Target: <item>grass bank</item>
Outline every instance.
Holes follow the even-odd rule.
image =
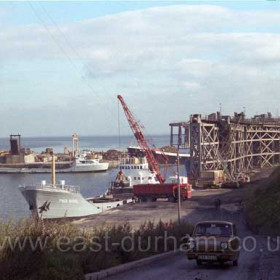
[[[165,224],[161,222],[157,224],[150,222],[143,224],[136,230],[133,231],[129,223],[119,226],[113,226],[95,229],[86,230],[81,230],[76,226],[70,224],[44,223],[25,219],[17,222],[12,221],[0,224],[0,280],[8,280],[12,279],[19,280],[62,280],[66,279],[77,280],[83,279],[83,275],[86,273],[97,271],[156,254],[172,250],[186,242],[185,234],[190,234],[192,230],[192,226],[187,223],[178,224],[174,223]]]
[[[271,235],[279,235],[280,229],[280,220],[279,216],[280,210],[280,168],[276,168],[273,172],[268,179],[263,180],[258,187],[248,191],[245,202],[245,206],[248,224],[254,231],[260,234]]]

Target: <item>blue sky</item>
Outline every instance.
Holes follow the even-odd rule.
[[[251,0],[247,1],[81,1],[77,2],[73,1],[61,1],[63,2],[55,1],[42,1],[41,3],[44,7],[51,15],[57,23],[63,23],[77,21],[110,15],[126,11],[131,11],[153,7],[176,5],[186,4],[188,5],[209,4],[222,6],[237,10],[261,10],[280,9],[279,1],[258,1]],[[37,22],[38,20],[30,6],[29,2],[11,2],[13,1],[6,2],[4,1],[0,3],[2,8],[7,9],[8,13],[7,18],[11,24],[15,25],[22,24],[32,24]]]
[[[248,115],[270,111],[274,114],[278,113],[280,77],[280,3],[276,1],[257,2],[253,1],[239,2],[212,1],[204,2],[117,2],[66,2],[0,2],[0,86],[2,109],[0,113],[2,124],[0,136],[4,137],[11,133],[20,133],[24,136],[71,135],[74,131],[82,135],[114,135],[118,134],[117,121],[118,108],[116,94],[123,94],[130,108],[146,127],[149,134],[169,134],[168,123],[174,121],[186,121],[192,113],[210,114],[218,109],[221,102],[224,114],[231,114],[245,107]],[[121,129],[123,135],[131,133],[122,113],[121,118]]]

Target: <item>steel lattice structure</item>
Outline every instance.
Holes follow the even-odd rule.
[[[200,115],[191,115],[189,125],[189,139],[191,161],[190,165],[191,169],[191,176],[195,181],[199,179],[201,171],[208,170],[225,170],[229,180],[236,180],[241,173],[256,169],[275,166],[280,164],[280,119],[272,118],[270,114],[256,116],[251,119],[245,119],[244,113],[238,114],[235,113],[234,117],[226,116],[222,116],[218,113],[203,117]]]

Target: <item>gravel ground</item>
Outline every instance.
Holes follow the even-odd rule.
[[[269,252],[267,249],[267,238],[252,234],[248,228],[244,217],[243,200],[246,193],[247,189],[256,187],[260,183],[271,173],[272,169],[268,169],[261,172],[256,172],[252,174],[255,181],[242,188],[236,189],[202,190],[194,190],[192,198],[182,203],[181,215],[182,219],[194,224],[203,220],[225,220],[233,222],[237,225],[240,237],[252,236],[256,238],[257,242],[257,248],[252,252],[241,251],[238,267],[233,267],[229,264],[222,267],[218,266],[206,267],[197,267],[194,261],[188,261],[186,257],[183,253],[170,258],[135,269],[109,278],[113,280],[138,279],[164,279],[211,280],[276,280],[280,279],[280,254],[279,249],[275,252]],[[83,228],[87,228],[129,222],[133,227],[137,227],[141,224],[148,220],[157,222],[160,220],[167,223],[171,220],[176,221],[178,216],[177,204],[161,200],[156,202],[126,205],[120,208],[111,210],[92,217],[73,222]],[[214,200],[218,197],[222,200],[221,210],[215,210],[214,205]]]

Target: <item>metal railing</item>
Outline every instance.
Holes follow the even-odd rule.
[[[80,187],[78,186],[69,185],[59,184],[54,185],[54,186],[50,184],[34,184],[30,185],[24,185],[24,187],[35,187],[37,189],[42,189],[42,190],[47,189],[51,189],[58,190],[56,189],[68,191],[74,193],[80,193]]]
[[[146,164],[148,163],[146,158],[140,158],[137,157],[133,158],[122,158],[121,160],[121,164]]]

